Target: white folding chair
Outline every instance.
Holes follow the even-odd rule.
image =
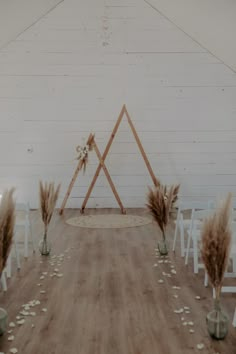
[[[29,234],[32,242],[33,252],[35,252],[35,245],[30,218],[30,211],[29,204],[27,203],[16,203],[16,212],[15,231],[16,235],[17,233],[20,229],[24,228],[24,257],[27,258],[28,254]]]
[[[212,209],[197,210],[193,209],[192,211],[191,220],[191,224],[189,230],[187,231],[188,235],[187,246],[185,261],[185,263],[187,266],[189,255],[191,241],[193,244],[193,255],[194,273],[197,274],[199,270],[199,269],[203,268],[204,270],[204,265],[199,263],[199,247],[198,245],[201,238],[201,228],[203,220],[213,214],[214,210]]]
[[[205,209],[212,208],[214,204],[215,203],[211,200],[207,200],[209,201],[198,202],[200,201],[194,201],[190,202],[182,201],[179,202],[177,215],[176,222],[174,237],[173,246],[172,250],[175,251],[176,245],[176,243],[178,235],[180,236],[180,241],[181,257],[183,257],[186,255],[185,236],[185,232],[190,228],[191,224],[191,220],[192,214],[189,218],[184,217],[184,212],[189,211],[190,213],[194,209]]]

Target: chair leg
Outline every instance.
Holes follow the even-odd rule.
[[[191,238],[191,234],[189,232],[187,242],[187,246],[185,258],[185,265],[189,264],[188,263],[188,261],[190,246]]]
[[[16,259],[17,265],[17,266],[18,271],[21,267],[20,266],[20,259],[18,250],[16,241],[14,238],[14,246]]]
[[[204,284],[205,287],[209,286],[208,285],[208,275],[206,271],[205,270]]]
[[[24,245],[24,257],[27,258],[28,258],[28,249],[29,233],[29,229],[28,225],[25,226],[25,230]]]
[[[195,235],[193,238],[193,250],[194,254],[193,252],[194,258],[194,273],[197,274],[199,269],[198,268],[198,248],[197,239]]]
[[[12,250],[11,250],[7,260],[6,270],[7,278],[11,278],[11,261],[12,253],[11,255]]]
[[[3,271],[1,277],[1,282],[4,293],[5,292],[7,291],[7,284],[6,280],[5,271]]]
[[[232,323],[233,327],[236,327],[236,309],[235,309],[233,321]]]
[[[35,254],[36,250],[35,241],[33,232],[32,231],[32,226],[30,221],[29,226],[29,230],[32,242],[33,251]]]
[[[185,248],[184,233],[184,229],[183,216],[181,215],[180,231],[180,237],[181,253],[181,257],[184,257],[185,255]]]
[[[178,211],[176,221],[176,225],[175,229],[174,238],[172,250],[173,252],[175,251],[176,243],[178,232],[180,217],[179,219],[180,215],[180,209],[178,209]]]

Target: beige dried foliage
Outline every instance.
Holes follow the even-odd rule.
[[[216,211],[212,216],[206,219],[203,225],[202,234],[202,243],[201,252],[202,258],[206,268],[210,281],[212,285],[216,291],[216,297],[219,298],[224,276],[228,263],[231,241],[232,234],[230,226],[231,208],[232,195],[229,193],[225,201]]]
[[[86,154],[86,156],[82,158],[80,156],[76,159],[80,160],[80,169],[83,169],[83,173],[85,173],[88,162],[88,154]],[[94,142],[95,134],[90,133],[90,134],[87,140],[86,144],[88,147],[88,151],[92,151],[94,146]],[[78,149],[82,147],[78,145],[76,148],[76,151],[80,152],[79,151]]]
[[[14,188],[7,190],[3,193],[0,205],[0,275],[5,267],[10,251],[14,234],[15,218],[15,202],[13,198]]]
[[[60,188],[60,183],[56,188],[54,182],[49,183],[45,182],[44,185],[42,181],[40,181],[39,184],[39,190],[40,208],[43,224],[44,222],[45,229],[45,233],[46,233],[53,214],[59,194]]]
[[[178,198],[178,194],[180,185],[173,185],[168,188],[166,185],[161,184],[153,189],[149,187],[149,191],[147,197],[148,202],[146,205],[155,220],[159,226],[161,230],[163,235],[165,234],[165,230],[172,216],[173,209]]]

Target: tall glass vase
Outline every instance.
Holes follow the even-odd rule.
[[[219,299],[215,299],[214,302],[214,310],[208,313],[206,318],[208,333],[209,331],[210,336],[216,339],[221,340],[219,339],[224,339],[228,332],[228,329],[229,319],[227,315],[221,308],[220,304]]]
[[[39,246],[39,250],[41,254],[41,255],[45,255],[46,256],[50,254],[51,248],[51,244],[48,240],[47,237],[47,233],[45,232],[43,239],[40,241]]]
[[[166,240],[165,232],[163,232],[163,233],[162,237],[163,236],[161,241],[158,241],[158,248],[160,255],[167,255],[168,253],[168,246]]]

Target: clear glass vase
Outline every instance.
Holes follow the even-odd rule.
[[[42,240],[40,241],[39,246],[39,250],[41,254],[41,255],[45,255],[46,256],[50,254],[51,250],[51,243],[46,239],[48,238],[44,236]]]
[[[168,246],[166,240],[162,239],[164,240],[158,241],[158,248],[160,255],[164,255],[163,256],[168,254]]]
[[[4,333],[5,332],[6,332],[7,325],[7,321],[8,317],[6,310],[5,310],[2,308],[0,308],[0,335],[1,337]]]
[[[219,300],[215,300],[214,306],[214,310],[208,313],[206,317],[207,327],[209,333],[212,338],[220,340],[225,338],[228,332],[229,320],[229,319],[226,313],[221,309],[220,305]]]

